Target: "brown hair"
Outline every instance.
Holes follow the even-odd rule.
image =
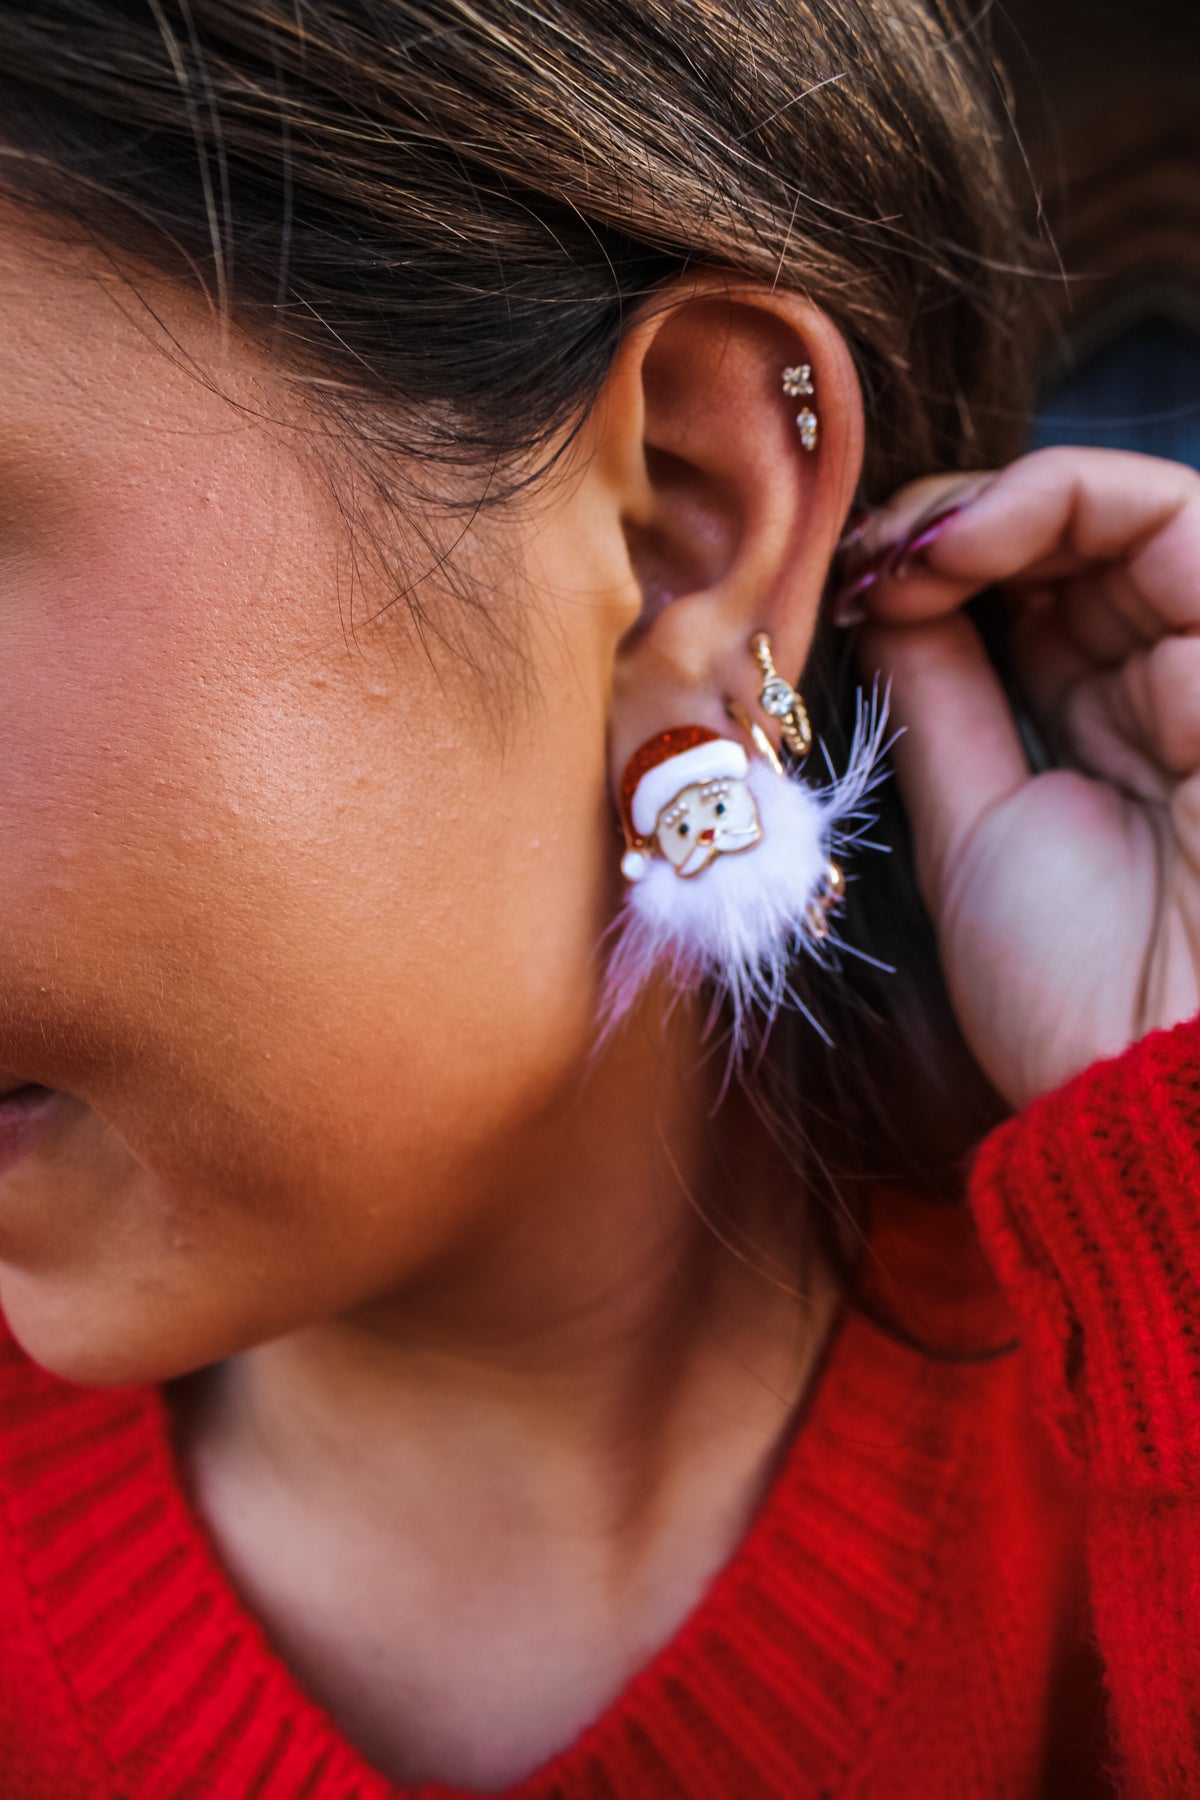
[[[207,285],[230,317],[266,339],[387,500],[400,467],[453,468],[477,505],[504,499],[513,470],[585,412],[603,382],[632,306],[692,265],[718,266],[804,292],[840,325],[856,361],[869,417],[862,497],[873,500],[916,473],[993,465],[1014,453],[1026,418],[1025,360],[1017,331],[1024,241],[1005,166],[1002,94],[978,25],[957,0],[356,0],[0,0],[0,187],[113,246]],[[778,1127],[802,1142],[809,1178],[841,1202],[857,1181],[901,1170],[936,1185],[998,1106],[958,1040],[937,970],[934,940],[913,884],[902,815],[892,797],[879,830],[895,847],[855,884],[846,911],[850,941],[898,973],[847,959],[836,981],[809,970],[804,993],[838,1045],[831,1055],[807,1026],[777,1034],[761,1094]],[[806,679],[816,723],[835,747],[851,679],[843,645],[821,630]]]

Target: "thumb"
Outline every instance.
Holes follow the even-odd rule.
[[[913,831],[918,875],[924,897],[935,921],[940,921],[947,877],[961,848],[981,819],[1031,780],[1028,764],[1004,690],[973,625],[959,613],[950,617],[907,627],[870,626],[861,633],[860,653],[866,671],[878,669],[891,686],[891,716],[901,732],[891,754]]]

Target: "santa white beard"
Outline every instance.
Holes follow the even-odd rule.
[[[746,851],[759,841],[758,831],[753,825],[746,829],[718,833],[714,843],[698,843],[677,871],[681,878],[693,878],[723,856]]]
[[[617,919],[601,1004],[602,1041],[631,1012],[645,987],[658,976],[682,992],[710,986],[717,1001],[727,1001],[733,1030],[732,1053],[737,1059],[748,1045],[756,1018],[764,1031],[791,996],[788,968],[802,950],[821,957],[839,946],[836,931],[818,939],[806,915],[825,890],[829,863],[860,839],[872,816],[863,803],[882,778],[887,702],[874,697],[860,709],[846,774],[820,789],[797,776],[780,776],[763,760],[753,760],[746,778],[759,812],[763,837],[752,848],[718,855],[698,874],[683,879],[665,859],[652,858],[641,878],[630,886]]]

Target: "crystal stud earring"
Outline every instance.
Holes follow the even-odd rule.
[[[782,373],[782,385],[785,396],[792,398],[813,396],[815,391],[810,363],[786,367]],[[807,452],[815,451],[818,439],[818,417],[813,409],[806,404],[795,417],[802,447]]]

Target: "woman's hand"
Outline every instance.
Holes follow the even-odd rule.
[[[863,659],[891,678],[895,722],[905,730],[893,753],[916,839],[920,882],[937,927],[948,984],[966,1037],[994,1083],[1017,1106],[1158,1026],[1173,1024],[1200,1009],[1200,477],[1185,466],[1129,453],[1063,448],[1035,453],[986,478],[934,477],[901,490],[862,530],[840,610],[864,615]],[[1060,767],[1032,774],[1010,705],[961,603],[991,583],[1000,585],[1011,603],[1013,663],[1032,715]],[[903,560],[880,553],[909,541]]]

